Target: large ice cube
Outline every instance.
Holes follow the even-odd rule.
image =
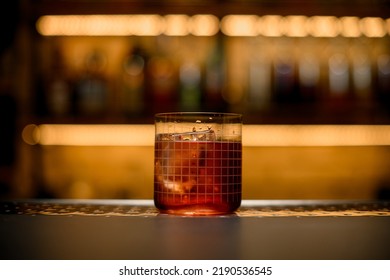
[[[200,169],[204,164],[205,150],[207,141],[215,141],[215,132],[211,129],[204,130],[181,133],[165,134],[159,135],[157,139],[165,143],[160,152],[156,165],[156,173],[158,179],[167,190],[181,194],[191,192],[192,190],[197,184]]]
[[[215,139],[215,134],[214,130],[210,129],[197,131],[195,129],[192,132],[178,133],[171,134],[172,140],[177,141],[182,141],[180,140],[189,141],[214,141]]]

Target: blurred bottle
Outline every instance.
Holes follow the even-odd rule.
[[[259,111],[268,108],[270,104],[271,100],[271,66],[269,61],[265,54],[258,57],[256,55],[249,63],[249,89],[247,101],[247,105],[250,111]]]
[[[122,79],[123,85],[123,100],[122,104],[124,113],[129,116],[139,115],[143,113],[145,108],[145,104],[146,88],[145,84],[146,82],[146,66],[148,61],[148,57],[142,49],[136,46],[129,55],[124,58],[123,65]]]
[[[106,64],[106,57],[102,52],[95,50],[86,55],[84,72],[77,83],[76,90],[76,108],[78,114],[88,116],[96,116],[106,112],[107,108],[108,90],[108,84],[106,79],[104,76],[104,68]]]
[[[350,93],[350,67],[349,60],[347,54],[347,47],[345,42],[343,41],[332,40],[330,43],[329,50],[327,57],[328,74],[329,92],[329,99],[332,104],[344,104],[350,100],[348,100]]]
[[[388,53],[381,53],[377,58],[376,62],[377,66],[377,93],[379,102],[386,104],[386,106],[390,106],[390,54]]]
[[[226,84],[226,66],[224,44],[223,35],[217,35],[215,45],[211,52],[206,59],[205,66],[204,91],[203,102],[202,106],[204,110],[213,111],[219,111],[221,112],[226,111],[227,104],[223,97],[224,91]]]
[[[349,91],[349,84],[350,74],[348,61],[347,56],[343,53],[335,53],[328,59],[329,79],[330,95],[333,100],[339,99],[340,100],[346,97]]]
[[[66,68],[60,48],[55,45],[51,59],[51,64],[48,82],[46,86],[46,100],[48,109],[48,113],[53,116],[65,116],[69,114],[71,110],[72,93],[70,79],[68,79],[67,74]]]
[[[151,113],[153,113],[176,110],[178,101],[179,80],[178,75],[178,68],[173,58],[169,54],[169,49],[172,43],[169,37],[165,37],[163,38],[158,38],[156,53],[152,56],[150,58],[147,65],[147,74],[148,82],[147,99],[148,105],[147,110]]]
[[[300,90],[300,98],[302,102],[312,102],[316,101],[320,93],[320,89],[319,85],[320,79],[320,63],[318,59],[314,53],[303,53],[299,59],[299,68],[298,70]]]
[[[352,62],[352,77],[354,90],[357,101],[363,103],[368,101],[371,99],[372,95],[371,91],[372,87],[372,76],[371,61],[369,51],[365,46],[360,44],[358,45],[354,45],[353,51]]]
[[[201,70],[198,64],[194,62],[188,62],[183,63],[180,67],[180,110],[185,111],[197,111],[201,109]]]
[[[296,86],[295,60],[293,56],[292,46],[289,40],[284,41],[280,41],[279,44],[280,44],[276,54],[273,67],[274,85],[273,91],[274,96],[274,100],[278,103],[291,103],[297,101],[299,95],[295,88]]]

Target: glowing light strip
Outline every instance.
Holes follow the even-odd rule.
[[[243,127],[243,144],[247,146],[385,146],[390,145],[390,125],[263,125],[248,125]]]
[[[148,146],[153,145],[154,135],[154,126],[148,125],[75,125],[71,124],[67,125],[59,125],[43,124],[41,125],[30,125],[26,126],[22,134],[24,141],[29,144],[51,145],[70,146]]]
[[[206,14],[190,16],[184,15],[169,15],[163,16],[155,14],[146,14],[144,15],[48,15],[40,17],[36,23],[37,32],[44,36],[127,36],[131,35],[140,36],[157,36],[163,34],[171,36],[183,36],[191,34],[197,36],[213,36],[219,31],[219,19],[213,15]]]
[[[377,17],[367,17],[363,18],[353,17],[315,16],[310,17],[299,15],[282,16],[278,15],[266,15],[262,16],[252,15],[227,15],[220,20],[215,16],[210,14],[204,15],[175,15],[140,14],[136,15],[48,15],[40,17],[35,25],[39,33],[44,36],[127,36],[131,35],[140,36],[156,36],[163,34],[170,36],[184,36],[188,35],[201,36],[214,36],[220,29],[226,36],[255,36],[278,37],[282,36],[293,37],[334,37],[338,36],[351,37],[383,37],[390,33],[390,19],[384,19]]]
[[[282,146],[286,147],[291,146],[390,146],[390,125],[243,125],[243,146]],[[44,145],[75,146],[154,146],[154,125],[55,125],[43,124],[41,125],[27,125],[24,129],[22,135],[24,141],[31,145],[37,144]]]

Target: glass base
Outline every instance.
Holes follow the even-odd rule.
[[[209,216],[226,215],[230,215],[234,214],[237,209],[238,209],[240,205],[214,205],[216,204],[208,205],[202,205],[196,204],[198,205],[179,205],[172,206],[166,207],[168,206],[162,206],[158,205],[156,206],[162,214],[167,214],[185,216]]]

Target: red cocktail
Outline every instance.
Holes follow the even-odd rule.
[[[156,207],[163,212],[181,214],[207,215],[229,213],[234,211],[240,206],[241,200],[241,158],[242,151],[241,142],[235,141],[216,141],[172,140],[172,138],[182,138],[162,134],[156,136],[155,149],[155,178],[154,195]]]
[[[241,203],[241,192],[242,146],[241,141],[242,123],[240,114],[226,113],[175,112],[177,113],[163,113],[155,115],[155,126],[156,130],[155,139],[154,194],[155,206],[163,213],[183,215],[219,215],[231,213],[238,209]]]

